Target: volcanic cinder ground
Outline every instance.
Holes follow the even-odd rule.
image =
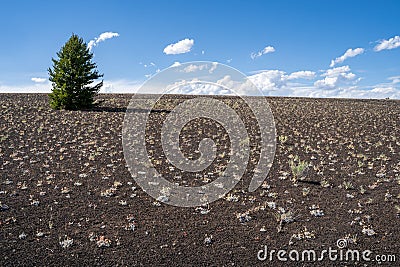
[[[250,131],[251,158],[243,179],[223,198],[207,205],[191,208],[176,207],[154,200],[137,185],[126,165],[122,144],[122,129],[125,112],[131,96],[111,94],[98,96],[104,100],[98,107],[83,111],[56,111],[49,108],[47,94],[0,94],[0,266],[7,266],[214,266],[266,266],[272,263],[276,266],[311,266],[311,262],[280,261],[275,254],[261,262],[256,255],[267,246],[268,250],[302,251],[310,248],[319,253],[330,248],[338,250],[338,240],[347,246],[341,250],[373,251],[369,257],[372,261],[330,260],[326,257],[315,264],[319,266],[377,266],[376,256],[393,260],[389,255],[396,255],[396,262],[385,263],[394,266],[400,263],[399,233],[400,195],[400,101],[390,100],[307,99],[303,98],[267,98],[274,116],[277,136],[276,153],[272,167],[262,186],[250,194],[247,190],[258,154],[257,131]],[[146,138],[150,159],[157,170],[168,179],[182,185],[197,186],[213,181],[223,169],[229,158],[229,139],[224,129],[212,121],[199,119],[190,124],[181,134],[181,149],[187,157],[198,157],[197,144],[204,137],[214,138],[218,147],[218,158],[207,171],[191,176],[171,167],[160,149],[160,132],[163,121],[171,110],[188,97],[171,95],[161,98],[156,111],[151,113]],[[249,130],[254,128],[253,122],[239,98],[218,97],[241,112]],[[295,166],[303,164],[305,170],[295,179],[291,162]]]

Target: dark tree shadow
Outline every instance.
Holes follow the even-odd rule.
[[[127,109],[128,108],[122,107],[90,107],[92,108],[81,109],[81,111],[86,112],[112,112],[116,113],[117,112],[121,112],[125,113]]]
[[[81,109],[81,111],[86,112],[112,112],[116,113],[117,112],[121,112],[126,113],[124,112],[137,113],[148,113],[149,111],[149,109],[129,109],[125,107],[93,107],[91,108]],[[151,108],[150,113],[170,113],[171,111],[172,110],[162,109],[152,109]]]

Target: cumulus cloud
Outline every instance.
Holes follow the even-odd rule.
[[[375,99],[382,99],[386,98],[395,99],[400,99],[400,90],[393,87],[375,87],[372,89],[364,89],[355,87],[351,87],[347,89],[337,89],[332,97],[349,98]],[[323,95],[319,96],[322,97],[326,97]]]
[[[189,84],[185,84],[186,80],[171,86],[171,93],[182,94],[220,95],[233,95],[231,94],[260,96],[261,95],[275,95],[290,96],[295,94],[297,88],[299,88],[303,84],[294,83],[295,80],[302,79],[311,79],[315,77],[315,73],[311,71],[299,71],[288,74],[286,72],[279,70],[263,70],[248,76],[248,80],[243,83],[243,81],[234,81],[230,75],[226,75],[217,81],[214,85],[198,83],[194,80]],[[194,68],[189,65],[187,70],[191,70]]]
[[[218,64],[218,62],[212,62],[212,64],[209,70],[209,73],[213,73],[217,68]]]
[[[371,93],[386,94],[384,95],[396,93],[397,90],[393,87],[376,87],[372,89],[371,92]]]
[[[35,77],[31,78],[31,82],[32,81],[36,83],[43,83],[47,81],[47,79],[46,78],[42,78]]]
[[[279,70],[265,70],[257,73],[253,75],[247,77],[259,88],[264,92],[281,90],[290,86],[293,86],[293,80],[303,79],[310,80],[315,78],[315,72],[311,71],[299,71],[288,74],[286,72]]]
[[[191,64],[186,67],[182,70],[180,71],[183,72],[188,73],[193,72],[205,70],[208,70],[209,73],[213,73],[217,68],[218,64],[217,62],[212,62],[211,64],[207,64],[207,63],[199,65]],[[178,62],[176,62],[170,67],[177,67],[182,65]]]
[[[378,45],[375,46],[374,49],[377,52],[384,50],[388,50],[400,47],[400,36],[396,36],[386,40],[381,40]]]
[[[290,78],[298,76],[302,76],[297,74],[303,72],[295,72],[291,74],[286,74],[282,71],[277,70],[269,71],[265,71],[249,77],[262,91],[265,95],[276,96],[314,97],[319,98],[351,98],[374,99],[382,99],[386,98],[395,99],[400,99],[400,89],[396,86],[399,81],[400,76],[389,77],[390,83],[379,84],[371,87],[361,87],[357,84],[360,80],[351,70],[349,66],[334,68],[323,71],[320,76],[324,79],[316,80],[313,84],[301,83],[293,83]],[[313,77],[310,73],[308,76]]]
[[[335,65],[339,63],[343,63],[346,59],[353,57],[354,57],[363,53],[364,53],[364,49],[362,48],[357,48],[353,49],[349,48],[342,56],[335,58],[337,59],[332,60],[330,66],[331,68],[335,66]]]
[[[169,94],[181,94],[202,95],[231,95],[232,93],[231,91],[217,84],[202,83],[198,82],[195,79],[191,81],[182,81],[171,86],[167,88]]]
[[[120,34],[113,32],[106,32],[102,33],[97,37],[92,40],[91,39],[88,43],[88,47],[90,51],[91,50],[94,49],[92,48],[98,45],[98,43],[102,42],[108,39],[109,39],[120,36],[118,35]]]
[[[340,66],[342,67],[333,68],[325,70],[319,75],[319,79],[315,81],[316,73],[311,71],[299,71],[288,74],[280,70],[263,70],[247,77],[262,91],[263,95],[274,96],[312,97],[321,98],[362,98],[366,99],[370,98],[377,99],[389,98],[394,99],[400,99],[400,89],[396,87],[399,77],[395,76],[388,79],[392,81],[391,83],[377,85],[370,87],[361,87],[357,84],[360,80],[351,70],[349,66]],[[248,90],[243,93],[247,95],[253,95]],[[299,78],[304,80],[299,82]]]
[[[182,70],[182,71],[187,73],[192,72],[200,71],[204,69],[207,69],[208,67],[208,65],[206,64],[200,65],[196,65],[193,64],[189,65]]]
[[[287,82],[287,76],[284,71],[276,70],[266,70],[259,73],[249,76],[248,77],[255,85],[263,91],[278,90],[286,86]]]
[[[187,39],[184,39],[175,43],[169,45],[164,48],[163,52],[168,55],[175,54],[181,54],[190,52],[193,45],[194,45],[194,41],[195,40],[186,38]]]
[[[261,95],[260,90],[253,84],[248,80],[241,80],[239,81],[232,79],[231,75],[226,75],[212,83],[205,83],[200,80],[196,78],[189,80],[182,80],[174,83],[166,87],[169,94],[178,94],[211,95]]]
[[[224,77],[216,82],[217,84],[222,86],[223,90],[227,91],[226,95],[245,95],[258,96],[263,95],[263,94],[260,88],[258,87],[249,79],[239,81],[233,80],[232,79],[230,75],[225,75]]]
[[[321,79],[314,82],[314,86],[317,88],[324,89],[335,89],[342,85],[349,85],[357,83],[360,79],[356,79],[356,74],[352,73],[349,66],[341,66],[343,67],[339,67],[326,70],[325,72],[321,74],[321,77],[324,77],[324,79]]]
[[[289,80],[298,79],[307,79],[309,80],[315,78],[316,74],[315,72],[311,71],[299,71],[291,73],[288,77]]]
[[[347,65],[345,66],[344,66],[333,68],[327,70],[320,75],[323,77],[333,77],[344,76],[349,79],[356,77],[354,76],[356,75],[350,72],[351,70],[349,66]]]
[[[262,50],[256,53],[252,52],[250,56],[254,61],[254,59],[259,57],[265,54],[266,54],[270,53],[275,52],[275,48],[271,46],[268,46],[266,47]]]
[[[377,87],[372,89],[360,88],[356,86],[347,87],[339,88],[332,90],[324,90],[313,88],[296,88],[288,95],[295,96],[305,97],[326,98],[346,98],[369,99],[382,99],[386,98],[395,99],[400,99],[400,90],[395,88],[381,87]]]
[[[339,78],[337,77],[325,77],[324,79],[316,81],[314,84],[315,87],[322,89],[333,89],[337,86],[339,82]]]

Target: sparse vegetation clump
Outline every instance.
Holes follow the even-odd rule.
[[[104,83],[102,81],[92,86],[93,82],[99,78],[104,77],[95,69],[97,68],[96,64],[92,62],[93,55],[90,51],[83,39],[74,34],[73,34],[57,54],[58,59],[52,59],[53,63],[53,68],[49,68],[48,70],[50,78],[49,79],[52,83],[52,93],[49,94],[50,100],[50,104],[53,109],[66,109],[73,110],[91,107],[93,104],[94,98]]]
[[[280,143],[283,144],[287,142],[288,138],[288,137],[284,135],[280,135],[278,138]]]
[[[297,182],[300,178],[304,177],[306,173],[308,170],[308,163],[305,161],[298,160],[296,163],[296,160],[291,160],[290,159],[289,164],[292,174],[293,178],[292,179],[293,182]]]

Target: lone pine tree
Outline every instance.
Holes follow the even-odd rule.
[[[88,48],[86,43],[74,33],[57,54],[58,59],[52,58],[53,68],[48,68],[49,79],[52,83],[52,93],[49,94],[51,107],[55,109],[73,109],[71,110],[92,107],[94,98],[104,83],[102,81],[93,86],[94,81],[103,76],[103,74],[99,74],[96,64],[92,62],[93,55]]]

